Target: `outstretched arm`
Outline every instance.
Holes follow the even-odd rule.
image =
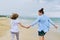
[[[28,27],[27,25],[27,29],[31,27],[30,24]]]
[[[28,28],[26,27],[20,23],[19,24],[20,26],[24,28]]]
[[[30,27],[35,25],[36,24],[37,24],[40,19],[40,17],[38,18],[31,24],[26,28],[30,28]]]
[[[57,25],[55,25],[53,21],[51,19],[47,20],[57,29],[58,28]]]

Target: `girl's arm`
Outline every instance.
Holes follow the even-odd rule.
[[[20,22],[19,25],[24,28],[28,28],[24,26],[23,26]]]
[[[57,29],[57,27],[51,19],[47,20]]]

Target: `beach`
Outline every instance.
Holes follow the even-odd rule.
[[[28,29],[24,28],[23,28],[19,26],[19,35],[20,33],[19,38],[21,40],[38,40],[39,38],[37,30],[38,26],[39,25],[36,25]],[[8,18],[3,17],[1,18],[0,19],[0,40],[11,40],[10,27],[10,19]],[[58,30],[60,29],[56,29],[52,26],[50,29],[50,30],[45,36],[45,40],[60,40],[60,32]],[[33,21],[29,20],[23,19],[25,20],[20,20],[22,24],[26,26],[30,24],[30,23]],[[58,24],[57,22],[56,24]],[[58,26],[58,28],[59,28],[59,27]],[[16,39],[16,38],[15,37],[15,39]]]

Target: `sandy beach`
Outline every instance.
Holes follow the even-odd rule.
[[[31,27],[32,28],[26,29],[19,26],[19,30],[20,30],[20,35],[19,35],[20,40],[38,40],[40,38],[38,37],[37,28],[39,26],[35,25],[34,27]],[[10,23],[9,23],[9,19],[8,18],[5,18],[3,17],[3,18],[0,18],[0,40],[11,40],[11,34],[10,34],[10,25],[9,25]],[[57,30],[54,27],[51,27],[49,32],[45,35],[45,40],[60,40],[60,32],[57,32]],[[32,22],[28,20],[23,20],[21,21],[23,23],[23,25],[27,26],[29,24]],[[23,22],[22,21],[23,21]]]

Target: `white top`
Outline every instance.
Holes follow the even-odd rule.
[[[10,26],[11,24],[11,30],[9,31],[14,32],[19,32],[18,26],[19,20],[11,20]]]
[[[37,23],[38,23],[38,27],[39,25],[38,30],[39,31],[44,30],[42,31],[47,32],[48,32],[50,27],[50,24],[54,24],[51,20],[50,18],[45,15],[43,15],[39,16],[36,20],[37,21],[35,21],[30,25],[33,26]]]

